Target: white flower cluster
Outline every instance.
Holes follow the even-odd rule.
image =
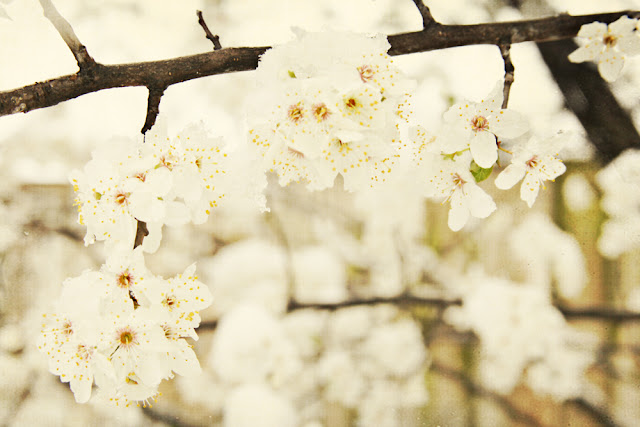
[[[528,125],[520,114],[502,107],[503,100],[502,83],[484,100],[453,105],[444,115],[445,124],[436,137],[430,137],[419,125],[410,131],[409,143],[403,141],[399,118],[409,117],[406,104],[412,85],[393,65],[386,52],[390,46],[383,36],[373,38],[347,33],[300,33],[297,40],[270,50],[262,58],[257,71],[258,96],[249,109],[250,141],[260,149],[265,169],[278,173],[280,185],[303,181],[311,191],[332,187],[337,174],[342,175],[346,190],[360,190],[387,182],[390,175],[411,173],[426,196],[452,202],[448,226],[457,231],[467,223],[469,217],[486,218],[496,209],[495,202],[475,183],[487,179],[499,158],[499,150],[510,153],[503,145],[514,144],[512,162],[496,181],[497,188],[508,189],[524,178],[520,196],[531,206],[536,199],[542,182],[554,179],[566,170],[556,155],[566,137],[562,135],[541,143],[535,137],[520,142],[516,139],[528,132]]]
[[[393,64],[386,52],[390,46],[384,36],[369,37],[350,33],[299,33],[297,40],[270,50],[263,55],[256,73],[258,90],[249,111],[250,139],[260,150],[264,158],[265,169],[276,172],[281,185],[299,181],[306,182],[309,189],[316,190],[332,187],[337,174],[343,175],[345,189],[354,190],[365,188],[387,169],[384,164],[394,153],[394,145],[398,140],[397,122],[402,115],[403,104],[413,84]]]
[[[108,245],[133,248],[138,220],[146,222],[149,234],[142,244],[146,252],[155,252],[160,244],[162,224],[178,225],[190,222],[197,224],[205,222],[211,211],[218,206],[225,195],[222,190],[229,167],[228,155],[219,139],[209,137],[201,126],[193,125],[185,130],[181,136],[170,139],[157,130],[162,126],[156,125],[147,135],[146,140],[114,139],[109,145],[95,150],[92,159],[82,171],[74,170],[70,178],[74,186],[79,214],[79,222],[88,228],[84,244],[90,244],[97,240],[106,240]]]
[[[600,74],[606,81],[613,82],[618,78],[623,68],[626,56],[632,56],[640,53],[640,39],[637,28],[638,20],[632,19],[627,16],[622,16],[616,21],[608,25],[600,22],[594,22],[582,26],[577,36],[586,40],[585,44],[569,55],[569,61],[577,63],[591,61],[597,63]]]
[[[144,264],[142,247],[131,251],[113,254],[99,271],[85,271],[80,276],[66,280],[54,313],[43,315],[42,330],[38,345],[39,350],[48,356],[50,372],[60,376],[62,382],[69,382],[77,402],[82,403],[89,401],[94,380],[100,396],[116,403],[146,402],[158,394],[158,385],[164,379],[173,378],[173,372],[185,376],[200,373],[200,366],[196,355],[184,338],[189,337],[197,339],[195,329],[200,323],[199,311],[210,305],[212,297],[208,288],[195,277],[195,264],[190,266],[181,274],[166,280],[149,272]]]
[[[498,152],[502,151],[511,154],[511,163],[496,177],[495,184],[500,189],[509,189],[523,179],[520,196],[531,207],[536,199],[541,185],[548,180],[553,180],[566,171],[566,167],[556,156],[568,137],[565,133],[542,141],[534,136],[527,140],[515,140],[529,130],[527,124],[519,114],[510,110],[501,108],[503,97],[501,85],[497,85],[488,98],[480,101],[453,105],[444,115],[445,125],[438,135],[432,137],[420,126],[413,129],[408,143],[401,145],[410,152],[417,170],[413,173],[419,177],[418,182],[425,196],[450,202],[448,225],[454,231],[460,230],[467,222],[469,217],[486,218],[497,208],[494,201],[477,183],[489,177],[498,159]],[[506,150],[502,145],[511,145],[513,151]]]
[[[624,152],[598,173],[596,180],[603,193],[601,206],[608,217],[603,225],[598,243],[598,249],[605,257],[616,258],[625,252],[640,247],[640,174],[638,168],[640,160],[640,150],[630,149]]]
[[[471,329],[479,337],[482,350],[482,358],[480,362],[480,375],[486,386],[505,394],[510,392],[518,383],[523,373],[527,373],[527,382],[536,392],[548,394],[559,400],[572,398],[581,395],[585,370],[593,361],[591,349],[580,334],[567,325],[561,313],[551,305],[547,291],[540,286],[516,284],[502,279],[475,276],[468,279],[474,284],[462,293],[463,306],[449,308],[446,313],[446,320],[457,328],[464,330]]]

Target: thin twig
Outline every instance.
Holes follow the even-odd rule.
[[[148,87],[148,97],[147,112],[145,122],[140,132],[144,135],[147,131],[151,129],[155,123],[157,117],[159,113],[159,108],[160,102],[165,90],[164,86],[159,88],[153,87]]]
[[[137,225],[136,234],[134,242],[134,249],[141,245],[142,245],[144,239],[149,233],[145,222],[141,221],[137,221]]]
[[[423,0],[412,0],[418,9],[422,17],[423,25],[423,30],[431,26],[439,24],[433,17],[428,6],[425,5]]]
[[[269,47],[248,47],[244,48],[227,48],[211,52],[159,61],[114,65],[101,65],[88,75],[81,73],[63,76],[12,90],[0,92],[0,116],[20,113],[55,105],[82,95],[110,88],[139,86],[152,87],[167,87],[177,83],[212,75],[257,69],[259,58]],[[442,49],[459,46],[487,44],[496,45],[503,43],[513,44],[528,41],[545,41],[571,38],[575,36],[582,25],[596,21],[610,23],[622,16],[639,17],[640,12],[623,11],[622,12],[574,16],[564,15],[540,19],[472,25],[435,25],[421,31],[392,35],[388,37],[391,47],[389,55],[400,55]]]
[[[215,50],[223,49],[219,40],[219,36],[212,34],[207,25],[203,17],[202,11],[198,10],[196,13],[198,17],[198,22],[205,32],[206,38],[210,40],[213,44]]]
[[[503,100],[502,109],[506,109],[508,104],[510,92],[511,87],[514,81],[514,73],[515,69],[511,59],[510,52],[511,44],[499,44],[500,51],[504,62],[504,68],[505,72],[503,92]]]
[[[91,57],[86,48],[80,41],[73,30],[71,26],[58,11],[53,4],[51,0],[39,0],[40,4],[43,8],[44,16],[51,22],[67,45],[74,56],[81,71],[93,67],[97,65],[94,59]]]

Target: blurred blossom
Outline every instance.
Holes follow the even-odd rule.
[[[261,305],[273,313],[283,313],[288,302],[287,288],[286,261],[284,252],[280,247],[260,239],[247,239],[224,247],[214,256],[199,263],[203,275],[210,284],[214,298],[212,310],[220,317],[240,304],[249,302]]]
[[[282,325],[279,320],[261,306],[253,304],[243,304],[226,313],[220,320],[213,341],[209,362],[219,378],[230,385],[248,382],[259,382],[269,380],[276,388],[297,375],[302,367],[299,353],[293,343],[286,334]]]
[[[536,391],[550,394],[560,400],[578,396],[582,390],[585,370],[592,361],[591,349],[575,349],[575,343],[585,339],[568,325],[562,315],[551,303],[546,290],[538,286],[513,283],[499,278],[484,277],[478,274],[468,277],[469,283],[462,295],[463,303],[461,307],[450,307],[445,314],[446,320],[460,330],[472,330],[479,338],[482,351],[480,363],[480,374],[483,382],[487,387],[506,394],[514,388],[527,368],[536,367],[529,375],[528,381]],[[556,373],[562,373],[556,387]]]
[[[596,195],[594,190],[583,174],[577,173],[573,173],[565,178],[562,189],[564,201],[567,206],[571,211],[578,212],[587,210],[595,204]]]
[[[640,169],[638,165],[640,161],[640,150],[630,149],[621,154],[604,168],[596,176],[596,180],[603,193],[601,206],[608,218],[603,224],[598,242],[598,249],[605,256],[609,258],[616,258],[623,253],[640,246]]]
[[[529,213],[521,224],[515,227],[508,237],[508,243],[514,257],[521,262],[511,268],[523,270],[527,282],[539,285],[546,290],[555,282],[561,295],[568,298],[579,296],[587,282],[585,259],[579,244],[573,236],[561,230],[546,216],[539,213]]]
[[[295,279],[295,300],[302,303],[336,303],[347,299],[346,278],[345,265],[335,254],[326,247],[318,246],[308,246],[295,251],[292,256],[293,271]]]
[[[224,409],[224,427],[253,427],[257,426],[270,427],[296,427],[298,423],[295,410],[291,403],[283,396],[265,384],[258,383],[242,385],[231,392],[226,401]]]

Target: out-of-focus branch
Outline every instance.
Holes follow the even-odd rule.
[[[511,419],[519,425],[525,425],[539,427],[545,426],[532,415],[525,412],[516,407],[505,397],[495,392],[486,389],[475,383],[463,373],[436,362],[433,362],[430,367],[430,372],[452,379],[460,383],[472,395],[488,399],[500,406]]]
[[[76,60],[81,71],[85,69],[93,67],[97,65],[93,58],[89,54],[85,46],[80,41],[73,30],[71,26],[58,11],[53,4],[51,0],[38,0],[43,9],[44,15],[53,25],[69,48]]]
[[[600,408],[583,398],[576,398],[568,401],[569,404],[573,404],[579,408],[602,426],[607,427],[618,427],[619,425],[612,419],[611,415],[607,413],[604,409]]]
[[[212,75],[249,70],[257,68],[259,57],[269,48],[265,47],[247,47],[243,48],[226,48],[205,53],[165,60],[130,64],[108,65],[96,64],[91,73],[77,73],[56,78],[0,93],[0,116],[14,114],[52,106],[82,95],[110,88],[139,86],[152,87],[167,87],[177,83]],[[527,41],[544,41],[564,39],[574,37],[582,25],[595,21],[610,23],[624,15],[639,17],[640,12],[623,11],[622,12],[574,16],[564,15],[540,19],[472,25],[432,25],[421,31],[392,35],[388,37],[391,47],[389,55],[401,55],[459,46],[487,44],[495,45],[520,43]]]
[[[196,13],[198,17],[198,22],[205,32],[206,38],[210,40],[213,44],[215,50],[223,49],[219,40],[219,36],[212,34],[205,21],[203,15],[202,11],[198,10]]]
[[[628,112],[622,108],[611,91],[608,84],[601,77],[593,64],[576,64],[568,61],[567,56],[579,47],[572,39],[542,43],[538,43],[538,47],[545,61],[565,99],[566,105],[578,118],[587,133],[589,139],[594,145],[599,155],[600,159],[607,163],[629,148],[640,148],[640,137]]]

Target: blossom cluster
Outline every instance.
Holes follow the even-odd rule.
[[[487,386],[502,393],[509,393],[517,384],[525,372],[527,385],[538,392],[550,395],[559,401],[581,395],[584,384],[584,371],[594,361],[589,346],[579,346],[590,340],[568,325],[560,312],[552,306],[547,291],[539,286],[514,283],[503,279],[473,276],[474,286],[464,290],[462,307],[450,307],[446,313],[446,320],[457,328],[463,330],[472,330],[480,339],[482,354],[480,366],[480,376]]]
[[[408,92],[414,85],[393,64],[386,52],[390,46],[384,36],[369,37],[355,33],[299,33],[297,40],[270,50],[263,55],[256,73],[257,92],[249,110],[250,139],[263,156],[265,169],[277,172],[281,186],[293,182],[306,182],[309,189],[316,190],[332,187],[337,174],[343,175],[345,189],[354,190],[365,188],[385,171],[384,162],[394,155],[394,146],[399,137],[396,125],[402,115]]]
[[[445,124],[437,135],[430,135],[420,125],[412,130],[408,143],[401,145],[411,154],[416,170],[412,172],[419,177],[418,184],[425,196],[450,203],[448,225],[454,232],[464,227],[470,217],[485,218],[497,209],[493,199],[477,184],[488,178],[499,161],[498,153],[503,152],[511,155],[511,163],[496,177],[495,186],[506,191],[522,179],[520,197],[531,207],[545,181],[553,180],[566,171],[566,167],[556,155],[567,141],[568,135],[562,134],[542,140],[535,136],[523,140],[523,136],[528,130],[528,125],[519,114],[511,110],[501,108],[503,97],[501,85],[497,85],[489,97],[478,102],[467,102],[453,105],[444,115]]]
[[[164,135],[162,126],[156,125],[146,137],[145,141],[126,138],[114,139],[109,144],[94,151],[92,160],[87,163],[83,170],[74,170],[71,175],[79,214],[79,222],[88,228],[84,244],[90,244],[98,240],[106,240],[108,245],[133,247],[138,221],[146,222],[149,233],[143,243],[145,252],[155,252],[159,246],[163,224],[179,225],[191,222],[198,224],[205,222],[211,211],[219,205],[225,194],[220,183],[225,181],[229,166],[228,154],[220,139],[209,137],[201,126],[193,125],[185,130],[182,135],[172,139]]]
[[[94,381],[101,397],[117,403],[146,402],[158,394],[158,386],[162,379],[172,378],[174,373],[192,375],[200,372],[200,366],[194,351],[184,338],[198,339],[195,329],[200,323],[199,311],[210,305],[212,297],[208,288],[195,275],[195,264],[188,267],[184,272],[166,280],[152,274],[145,266],[141,247],[131,251],[114,253],[99,271],[86,270],[78,277],[66,279],[55,312],[43,315],[42,330],[38,345],[39,350],[48,356],[50,372],[60,376],[61,381],[69,383],[77,402],[83,403],[89,400]]]
[[[332,187],[337,174],[342,175],[345,190],[360,190],[387,182],[390,175],[413,174],[424,196],[451,202],[449,225],[452,230],[460,230],[467,222],[469,217],[486,218],[497,208],[490,196],[476,184],[490,176],[501,151],[512,154],[511,164],[496,179],[496,187],[507,190],[522,179],[521,198],[532,206],[544,181],[556,179],[566,168],[556,156],[567,136],[565,134],[540,142],[535,135],[523,140],[530,128],[520,113],[503,107],[503,85],[500,81],[486,98],[478,102],[466,101],[452,106],[444,115],[444,125],[436,136],[430,135],[418,125],[408,129],[408,96],[413,84],[395,68],[386,52],[390,45],[382,36],[372,37],[346,33],[300,33],[296,40],[270,50],[262,57],[257,72],[258,94],[249,108],[250,140],[262,155],[265,169],[277,173],[281,185],[302,181],[311,191]],[[513,152],[503,148],[512,144]]]
[[[578,63],[588,61],[596,62],[600,74],[606,81],[613,82],[618,78],[623,68],[626,56],[632,56],[640,53],[640,36],[638,36],[638,20],[623,16],[609,25],[599,22],[594,22],[581,26],[577,36],[587,42],[568,56],[569,60]]]

